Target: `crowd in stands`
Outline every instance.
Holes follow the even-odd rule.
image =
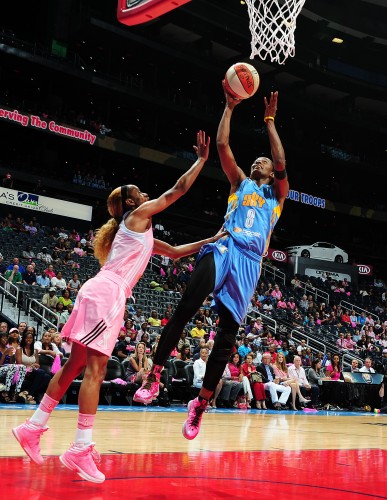
[[[235,348],[215,394],[212,405],[250,408],[254,400],[256,408],[265,409],[267,403],[277,409],[288,408],[297,409],[307,404],[318,407],[321,382],[340,380],[343,368],[342,355],[351,352],[354,358],[351,370],[387,372],[387,322],[385,289],[379,286],[357,288],[346,280],[338,281],[329,277],[311,278],[295,275],[282,282],[271,282],[263,275],[251,302],[245,324],[241,325]],[[63,228],[42,227],[34,217],[27,225],[20,217],[15,219],[9,214],[1,221],[2,237],[0,249],[6,248],[7,258],[0,254],[0,274],[9,282],[41,291],[39,299],[43,305],[55,313],[56,331],[45,333],[39,341],[34,336],[33,328],[25,325],[18,332],[20,343],[2,333],[2,351],[4,360],[1,365],[0,379],[6,382],[3,399],[12,401],[21,392],[21,385],[10,388],[11,372],[2,366],[23,364],[20,360],[28,357],[35,378],[41,381],[40,390],[48,380],[39,370],[41,355],[55,359],[60,341],[59,331],[70,316],[75,298],[83,282],[98,271],[99,267],[93,256],[93,231],[81,236],[75,229],[68,231]],[[136,306],[129,302],[113,355],[124,366],[123,377],[128,384],[139,384],[150,369],[161,329],[168,321],[190,277],[194,264],[193,258],[176,261],[163,257],[151,264],[151,270],[145,274],[134,290]],[[165,393],[172,388],[171,380],[188,380],[182,366],[193,365],[192,382],[186,387],[187,391],[200,388],[208,355],[211,351],[217,328],[217,315],[210,309],[212,297],[208,297],[181,335],[180,340],[171,354],[170,364],[164,375],[163,388]],[[324,352],[315,348],[309,338],[317,339],[328,346]],[[18,252],[13,244],[7,247],[6,243],[11,234],[18,234]],[[94,267],[87,267],[88,276],[83,268],[83,259],[92,258]],[[32,378],[30,368],[24,373],[22,368],[18,381]],[[33,386],[32,392],[28,393],[29,401],[36,401],[39,391]],[[316,289],[325,292],[330,300],[320,301]],[[343,299],[354,308],[345,308],[340,304]],[[175,372],[176,359],[180,364],[180,373]],[[273,328],[270,319],[275,319],[279,327]],[[305,338],[298,338],[293,332],[301,333]],[[18,349],[22,349],[23,355],[17,355]]]

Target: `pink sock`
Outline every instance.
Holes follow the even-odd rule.
[[[84,446],[90,444],[92,441],[92,434],[95,417],[95,414],[85,414],[79,413],[78,418],[78,426],[75,439],[73,444],[80,446]]]
[[[59,402],[55,400],[46,394],[45,394],[42,399],[40,404],[38,408],[30,419],[30,423],[32,423],[38,426],[42,426],[42,427],[46,426],[48,420],[51,413]]]

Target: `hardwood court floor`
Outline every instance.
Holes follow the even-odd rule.
[[[386,473],[387,445],[387,416],[373,414],[347,415],[327,413],[307,414],[300,412],[216,411],[205,414],[200,434],[194,441],[186,441],[181,434],[181,426],[186,414],[185,409],[179,408],[168,410],[153,408],[101,408],[97,418],[94,435],[98,451],[102,453],[101,469],[106,475],[106,482],[99,486],[86,482],[60,464],[57,457],[73,439],[77,413],[73,410],[57,409],[50,418],[50,430],[42,437],[42,453],[48,457],[42,467],[30,462],[10,433],[11,427],[19,423],[32,413],[23,407],[13,408],[3,406],[0,410],[0,461],[2,473],[2,498],[39,500],[68,498],[100,500],[118,496],[131,499],[234,499],[247,497],[286,499],[300,498],[306,495],[329,495],[330,499],[387,499],[387,477]]]

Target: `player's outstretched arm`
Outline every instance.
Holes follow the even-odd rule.
[[[226,175],[231,185],[231,192],[234,192],[239,185],[246,177],[243,171],[238,167],[229,144],[230,128],[230,124],[232,113],[236,105],[238,105],[241,101],[233,97],[225,90],[224,81],[222,83],[226,101],[225,108],[220,122],[218,127],[217,136],[217,148],[223,171]]]
[[[286,166],[285,153],[279,136],[275,126],[275,118],[277,110],[278,96],[278,92],[271,92],[269,103],[265,96],[264,99],[265,107],[264,120],[266,124],[270,143],[272,159],[274,167],[274,187],[277,198],[281,205],[281,207],[289,191],[289,185],[286,170]]]
[[[210,137],[206,137],[205,131],[199,131],[197,134],[197,145],[193,146],[198,158],[191,168],[179,178],[174,186],[163,194],[158,198],[144,203],[133,212],[136,217],[149,218],[153,215],[162,211],[171,205],[187,192],[194,182],[202,169],[209,156]]]
[[[153,254],[163,255],[174,259],[180,258],[199,252],[200,248],[205,244],[212,243],[225,236],[228,232],[219,231],[215,236],[199,241],[195,242],[174,247],[165,242],[155,239],[154,242]]]

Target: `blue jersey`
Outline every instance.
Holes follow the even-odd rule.
[[[224,228],[227,230],[238,246],[255,253],[262,256],[268,249],[272,231],[281,214],[281,209],[272,185],[262,185],[260,188],[251,178],[246,178],[240,185],[235,193],[229,196],[227,211],[225,218]]]
[[[203,246],[197,258],[197,262],[208,252],[213,252],[216,274],[213,295],[213,307],[218,310],[219,304],[223,304],[231,313],[236,322],[241,323],[246,315],[248,304],[256,288],[260,274],[263,254],[267,251],[273,229],[281,213],[281,209],[275,195],[273,186],[265,185],[259,187],[251,178],[246,178],[240,185],[237,191],[229,197],[224,226],[229,234],[215,242]]]

